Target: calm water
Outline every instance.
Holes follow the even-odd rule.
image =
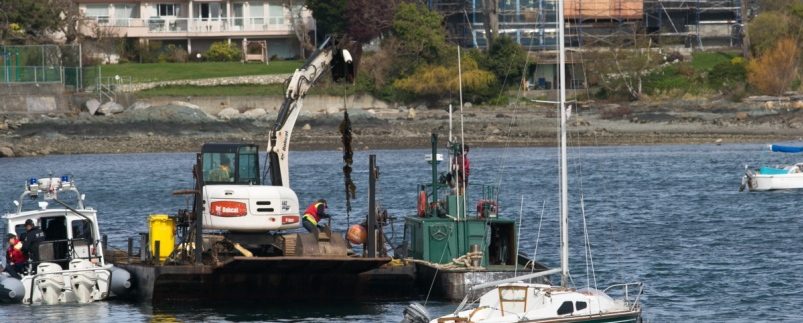
[[[761,144],[710,146],[609,147],[572,149],[571,178],[573,283],[580,288],[595,282],[586,278],[580,195],[584,196],[586,220],[592,245],[597,287],[601,288],[617,282],[640,280],[648,286],[643,297],[646,318],[651,321],[799,321],[803,316],[803,293],[803,243],[799,205],[803,192],[739,193],[737,189],[744,163],[763,164],[794,162],[795,156],[771,154]],[[124,247],[126,238],[146,229],[146,217],[152,213],[173,213],[188,202],[170,195],[173,190],[191,188],[193,154],[171,154],[95,155],[0,159],[0,207],[10,211],[27,177],[71,173],[86,196],[89,204],[100,211],[101,230],[108,235],[112,246]],[[307,321],[398,322],[405,303],[324,304],[293,307],[156,307],[115,302],[102,302],[88,305],[32,306],[0,305],[0,321],[112,321]],[[543,205],[544,215],[536,259],[550,266],[557,266],[557,218],[556,149],[541,148],[516,149],[473,149],[471,182],[502,182],[502,208],[507,217],[518,218],[523,203],[522,249],[533,255]],[[291,183],[304,205],[321,196],[329,199],[339,230],[347,225],[342,189],[341,154],[331,151],[291,153]],[[427,150],[371,151],[377,155],[380,168],[379,199],[392,215],[401,216],[413,211],[416,185],[429,179],[428,166],[422,159]],[[359,190],[350,219],[352,223],[365,215],[368,151],[355,154],[354,176]],[[443,314],[453,308],[454,304],[429,302],[433,314]]]

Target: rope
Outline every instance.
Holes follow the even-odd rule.
[[[537,254],[541,231],[542,226],[543,216],[545,212],[546,199],[545,199],[542,204],[542,209],[539,221],[537,233],[534,250],[533,257],[531,261],[535,262]],[[534,270],[535,266],[533,265],[531,269],[531,273],[534,273]]]
[[[585,211],[584,199],[584,195],[581,193],[580,205],[582,214],[584,235],[585,242],[586,248],[586,276],[593,279],[594,287],[596,290],[597,286],[597,282],[596,278],[592,252],[591,242],[589,236]],[[587,288],[590,287],[587,279]],[[590,266],[590,272],[591,276],[589,276],[589,264]]]
[[[514,276],[517,276],[518,268],[518,254],[519,248],[520,236],[522,225],[523,206],[524,200],[524,195],[521,195],[520,209],[519,218],[518,230],[516,238],[516,248],[515,252],[514,269]]]
[[[436,270],[431,283],[425,299],[424,305],[426,305],[427,304],[436,279],[438,273],[441,267],[435,266]],[[442,252],[441,256],[438,262],[439,263],[442,261],[446,250],[449,245],[448,243],[445,243]],[[450,234],[448,235],[451,235],[451,231]]]
[[[436,268],[436,275],[438,270],[454,270],[458,269],[481,270],[486,268],[480,265],[474,265],[471,261],[481,261],[484,255],[483,251],[477,251],[475,252],[468,252],[460,257],[454,258],[448,263],[443,264],[430,262],[417,259],[407,259],[408,262],[424,264],[431,267]],[[430,287],[430,293],[432,288]]]

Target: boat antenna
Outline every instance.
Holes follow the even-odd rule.
[[[568,287],[569,269],[569,259],[568,235],[569,231],[568,222],[568,181],[566,129],[567,122],[566,99],[566,73],[565,40],[564,1],[558,1],[558,40],[560,88],[559,100],[560,118],[560,223],[561,249],[560,253],[561,273],[561,287]]]

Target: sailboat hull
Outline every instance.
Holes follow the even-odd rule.
[[[605,314],[586,316],[574,316],[562,318],[546,319],[529,320],[519,321],[522,322],[554,323],[573,323],[577,322],[590,323],[642,323],[641,314],[641,310],[636,311],[632,311],[626,312]]]
[[[763,191],[778,190],[799,189],[803,188],[803,173],[793,173],[795,174],[763,175],[758,174],[751,176],[745,175],[743,180],[747,185],[750,191]]]

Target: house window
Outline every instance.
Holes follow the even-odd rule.
[[[249,10],[250,17],[251,19],[251,23],[256,25],[260,25],[264,24],[264,7],[263,3],[250,3]]]
[[[561,315],[570,314],[574,312],[574,310],[573,303],[570,301],[566,301],[561,304],[561,305],[557,310],[557,315]]]
[[[178,5],[174,4],[158,4],[157,7],[157,12],[158,16],[162,17],[165,16],[177,16],[179,12],[179,8]]]
[[[130,25],[130,20],[139,17],[139,7],[132,4],[114,4],[115,18],[115,26],[126,26]]]
[[[269,7],[269,24],[274,25],[280,25],[284,24],[284,19],[285,17],[284,12],[284,8],[282,5],[270,4]]]
[[[87,5],[86,8],[86,13],[85,11],[86,16],[97,20],[98,23],[105,24],[109,23],[109,6],[104,4],[98,4],[94,5]]]

